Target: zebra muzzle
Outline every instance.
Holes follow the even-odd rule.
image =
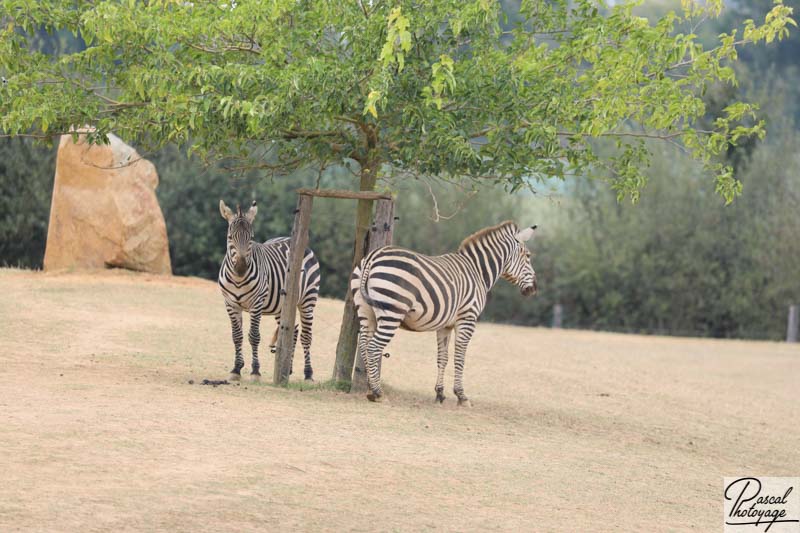
[[[537,293],[537,285],[535,281],[533,284],[522,288],[521,292],[523,296],[531,296]]]
[[[236,259],[238,260],[234,261],[233,268],[237,275],[241,276],[245,274],[247,270],[247,265],[246,261]]]

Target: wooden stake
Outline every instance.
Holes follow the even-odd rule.
[[[563,320],[563,306],[560,304],[555,304],[553,307],[552,328],[561,328]]]
[[[798,331],[800,328],[800,306],[796,305],[790,305],[787,323],[787,342],[794,343],[798,342]]]
[[[298,198],[297,209],[290,240],[289,259],[289,264],[285,280],[285,294],[281,309],[281,317],[276,348],[274,368],[274,385],[284,385],[288,383],[291,362],[294,349],[294,328],[296,320],[297,305],[300,294],[300,277],[302,266],[302,262],[308,243],[308,236],[313,196],[300,194]]]

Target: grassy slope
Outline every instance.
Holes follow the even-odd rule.
[[[276,526],[332,530],[675,530],[719,530],[721,523],[721,485],[724,474],[796,475],[800,461],[796,390],[800,382],[800,347],[781,344],[631,336],[486,325],[479,326],[467,358],[466,387],[475,408],[458,410],[451,394],[444,407],[434,406],[435,335],[402,332],[389,347],[392,357],[383,363],[390,403],[373,405],[361,397],[325,390],[288,390],[253,384],[212,388],[186,382],[224,378],[233,358],[227,319],[216,286],[206,281],[111,272],[93,276],[0,270],[0,472],[0,530],[262,530]],[[318,380],[330,377],[341,309],[340,301],[323,300],[317,314],[313,360]],[[267,353],[264,377],[272,376],[271,360]],[[301,375],[301,356],[294,363]]]

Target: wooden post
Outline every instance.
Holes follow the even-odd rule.
[[[794,343],[798,342],[798,331],[800,328],[800,306],[796,305],[790,305],[787,323],[787,336],[786,341],[790,343]]]
[[[370,231],[368,245],[367,254],[377,249],[391,244],[393,239],[394,219],[394,202],[391,200],[379,200],[376,206],[374,223]],[[354,353],[352,358],[355,362],[352,372],[351,392],[362,392],[366,391],[368,387],[366,369],[365,363],[360,356]],[[380,368],[382,357],[378,363]]]
[[[294,329],[300,289],[300,277],[302,266],[302,262],[308,243],[308,235],[313,197],[309,195],[299,194],[297,208],[290,241],[289,264],[286,275],[285,294],[281,310],[281,315],[275,356],[274,371],[274,385],[284,385],[288,383],[291,362],[294,349]]]
[[[563,306],[560,304],[555,304],[553,307],[552,328],[562,328],[563,318]]]

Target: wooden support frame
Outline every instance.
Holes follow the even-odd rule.
[[[392,195],[368,191],[353,191],[329,189],[303,189],[297,189],[298,201],[290,242],[289,265],[286,277],[285,296],[282,305],[276,348],[273,380],[276,385],[284,385],[288,383],[294,349],[294,331],[300,288],[300,277],[303,257],[307,248],[312,206],[314,197],[359,200],[359,204],[377,202],[375,217],[367,239],[369,244],[357,243],[354,252],[354,264],[361,260],[364,254],[375,249],[392,243],[394,224],[394,203]],[[359,328],[351,295],[348,286],[333,375],[334,380],[352,382],[359,389],[366,384],[366,380],[362,362],[359,370],[354,371],[358,333]]]

